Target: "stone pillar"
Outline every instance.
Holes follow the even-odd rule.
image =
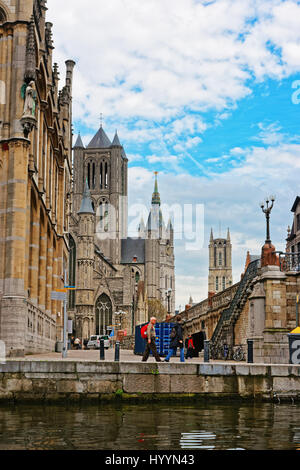
[[[1,305],[1,335],[0,339],[5,342],[7,355],[16,356],[24,355],[27,326],[27,308],[25,286],[26,235],[27,225],[26,221],[27,211],[27,178],[23,175],[27,175],[28,153],[29,141],[16,139],[9,142],[9,157],[7,193],[5,210],[6,214],[6,231],[4,239],[5,246],[3,263],[5,264],[4,271],[3,294]]]
[[[262,362],[267,363],[289,363],[289,358],[288,339],[287,334],[289,331],[287,327],[287,307],[286,284],[286,275],[281,272],[279,266],[266,266],[261,268],[261,280],[263,283],[265,294],[265,323],[263,333]]]
[[[254,287],[253,291],[249,298],[248,328],[247,335],[247,339],[253,339],[253,356],[254,362],[263,362],[263,333],[265,326],[265,298],[266,296],[262,282],[257,282]]]

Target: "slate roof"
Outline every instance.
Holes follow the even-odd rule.
[[[95,214],[94,210],[92,206],[92,202],[90,192],[90,191],[87,180],[85,184],[85,189],[84,191],[80,209],[78,212],[78,214],[84,213],[87,214]]]
[[[80,134],[79,134],[77,138],[76,142],[73,148],[84,148],[84,147]]]
[[[110,140],[101,126],[98,131],[95,135],[91,141],[88,145],[87,148],[98,148],[103,149],[110,148],[112,144]]]
[[[145,240],[137,238],[128,238],[121,240],[121,263],[126,264],[133,263],[133,258],[137,256],[137,264],[145,264]]]
[[[117,146],[122,147],[118,136],[117,131],[116,131],[112,144],[112,146]]]

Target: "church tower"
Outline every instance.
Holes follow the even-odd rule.
[[[95,252],[94,241],[95,215],[90,195],[90,191],[86,180],[85,190],[83,195],[80,209],[78,212],[78,220],[77,253],[77,275],[76,304],[77,317],[76,318],[76,331],[79,336],[87,339],[94,330],[89,331],[89,326],[94,322],[94,291],[93,284],[94,260],[94,250]]]
[[[121,258],[121,238],[126,238],[127,234],[126,230],[127,224],[127,168],[128,160],[119,139],[117,130],[112,143],[106,134],[101,124],[98,131],[86,148],[84,146],[80,134],[78,137],[74,147],[74,165],[73,210],[74,222],[77,218],[76,215],[80,205],[85,183],[87,181],[91,196],[92,206],[95,212],[95,242],[100,248],[105,257],[114,264],[120,264]]]
[[[227,238],[214,238],[212,228],[211,231],[209,249],[209,266],[208,289],[209,294],[221,292],[232,285],[232,248],[229,228],[227,234]]]

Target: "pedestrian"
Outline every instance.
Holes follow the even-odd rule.
[[[74,343],[75,339],[73,335],[71,338],[71,348],[74,349]]]
[[[187,348],[186,359],[195,357],[194,356],[194,352],[195,348],[193,341],[193,339],[191,335],[189,335],[187,342]]]
[[[170,336],[171,339],[169,348],[169,352],[167,356],[164,361],[165,362],[169,362],[170,359],[172,355],[176,356],[177,349],[179,346],[180,350],[180,360],[181,362],[185,362],[184,357],[184,353],[183,334],[181,316],[177,316],[177,321],[172,329]]]
[[[86,350],[88,350],[88,346],[87,348],[88,342],[89,341],[86,337],[83,342],[84,348]]]
[[[157,362],[161,362],[161,360],[159,354],[158,354],[155,342],[156,334],[155,327],[156,321],[157,321],[155,317],[151,317],[151,318],[146,331],[147,335],[147,338],[145,339],[146,343],[144,354],[142,359],[143,363],[147,361],[151,350]]]
[[[76,350],[80,350],[81,348],[81,342],[79,338],[76,338],[74,342],[74,347],[75,345]]]

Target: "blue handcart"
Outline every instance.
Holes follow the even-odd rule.
[[[155,327],[156,333],[156,345],[159,356],[166,356],[169,350],[170,336],[171,331],[174,325],[173,323],[161,322],[163,323],[156,323]],[[136,326],[135,331],[135,340],[134,355],[143,355],[145,348],[145,340],[141,336],[141,329],[146,323]],[[152,355],[152,351],[150,354]]]

